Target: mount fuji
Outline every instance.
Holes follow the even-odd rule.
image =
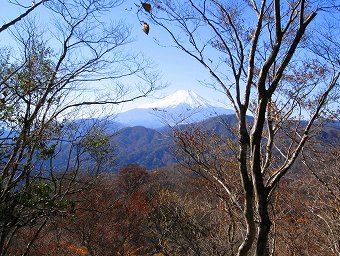
[[[138,126],[142,126],[155,129],[168,125],[173,126],[181,124],[187,124],[201,121],[214,116],[225,114],[225,115],[234,114],[234,111],[217,105],[212,103],[190,90],[179,90],[173,94],[151,103],[147,103],[133,109],[118,114],[116,121],[127,127]]]

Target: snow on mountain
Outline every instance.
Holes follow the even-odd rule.
[[[198,95],[194,91],[179,90],[173,94],[151,103],[144,104],[138,107],[119,114],[116,119],[116,121],[126,126],[143,126],[149,128],[159,128],[168,125],[174,126],[180,124],[186,124],[201,121],[210,117],[225,114],[227,115],[235,113],[232,110],[222,107],[217,106],[217,104],[210,103],[209,101]]]
[[[139,108],[150,109],[159,108],[157,109],[173,108],[178,106],[181,104],[185,104],[192,108],[211,107],[212,107],[212,104],[207,100],[198,95],[194,92],[190,90],[180,90],[175,92],[175,93],[157,101],[150,103],[144,104],[138,107]]]

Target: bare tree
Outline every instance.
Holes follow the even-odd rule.
[[[339,171],[337,167],[338,161],[337,153],[338,151],[338,146],[334,147],[328,142],[326,146],[317,141],[313,141],[313,144],[304,148],[302,160],[295,172],[289,175],[280,185],[275,194],[275,209],[273,209],[272,220],[274,224],[271,233],[272,242],[271,255],[281,254],[282,255],[339,255],[339,242],[337,238],[339,231],[339,212],[335,209],[339,204],[339,199],[337,195],[339,188],[339,182],[338,177]],[[333,128],[334,133],[337,128]]]
[[[23,8],[24,12],[16,17],[9,21],[4,23],[0,28],[0,33],[8,29],[17,23],[22,20],[35,10],[37,8],[44,3],[48,1],[49,0],[43,0],[39,1],[36,1],[38,2],[33,1],[31,6],[25,6],[21,4],[17,1],[12,2],[10,1],[13,5],[15,5],[19,6]]]
[[[317,30],[326,32],[327,28],[321,29],[322,21],[332,19],[338,15],[339,1],[311,1],[307,0],[293,1],[267,0],[257,1],[246,0],[233,2],[212,0],[198,1],[152,1],[152,10],[142,5],[139,10],[144,10],[149,22],[161,27],[171,36],[174,45],[205,67],[214,82],[207,84],[225,94],[235,111],[238,121],[236,132],[238,139],[238,167],[244,198],[242,209],[245,223],[244,238],[238,249],[238,255],[250,255],[254,250],[254,255],[269,255],[268,240],[272,224],[269,212],[269,206],[273,193],[282,179],[290,170],[313,133],[313,128],[322,117],[332,117],[327,112],[338,108],[338,97],[339,63],[329,58],[335,58],[338,50],[338,38],[330,37],[326,44],[322,46],[316,37]],[[251,110],[254,120],[250,125],[247,121],[247,115]],[[235,191],[230,191],[230,198],[236,197]],[[332,24],[337,28],[339,23]],[[223,184],[223,180],[218,181]]]
[[[321,239],[326,240],[322,245],[322,249],[334,255],[338,255],[340,252],[340,247],[339,240],[337,237],[340,231],[339,211],[335,208],[340,204],[339,191],[340,187],[339,186],[339,148],[338,144],[333,145],[329,144],[327,150],[324,149],[322,143],[320,146],[307,148],[303,153],[303,163],[313,180],[305,186],[311,198],[306,208],[312,213],[315,220],[315,233],[319,235]]]
[[[108,20],[106,16],[110,10],[117,7],[122,1],[101,0],[71,1],[56,0],[54,1],[39,1],[22,15],[1,27],[1,32],[9,30],[17,44],[0,51],[0,114],[1,118],[0,145],[1,154],[0,165],[0,254],[5,255],[19,230],[26,226],[38,227],[27,247],[24,255],[28,254],[31,246],[41,230],[52,215],[60,214],[73,209],[73,203],[68,200],[68,195],[79,192],[90,184],[93,178],[84,178],[83,171],[95,171],[94,175],[102,169],[103,159],[112,153],[112,146],[106,130],[94,123],[86,128],[73,120],[87,114],[86,111],[99,111],[83,108],[87,106],[106,106],[115,105],[146,96],[157,88],[158,75],[151,71],[152,65],[140,55],[126,52],[125,46],[131,42],[129,29],[121,22]],[[29,15],[38,6],[53,20],[45,26]],[[105,93],[96,94],[94,88],[100,83],[106,86]],[[86,160],[90,157],[96,165],[90,166]],[[127,85],[127,81],[136,83],[132,86]]]
[[[158,193],[154,207],[149,218],[150,220],[149,229],[155,241],[158,241],[156,248],[165,255],[171,255],[175,254],[184,255],[234,255],[240,238],[240,233],[235,228],[238,224],[233,217],[233,210],[226,211],[224,202],[215,197],[215,188],[206,183],[204,179],[192,175],[192,172],[184,170],[181,177],[176,179],[174,184],[169,189],[163,184],[162,188]],[[166,172],[166,170],[161,171]]]

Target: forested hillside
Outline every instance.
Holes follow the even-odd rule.
[[[113,134],[112,139],[113,149],[116,153],[115,161],[117,169],[129,164],[137,164],[151,170],[178,162],[176,159],[176,153],[174,133],[179,130],[189,130],[196,128],[211,134],[217,134],[227,139],[238,141],[233,131],[236,125],[237,120],[235,115],[224,115],[209,118],[203,121],[196,123],[176,126],[171,128],[165,127],[157,130],[143,127],[129,127],[119,130]],[[339,122],[328,121],[315,131],[315,138],[318,143],[324,144],[324,147],[329,147],[329,145],[338,145],[340,142],[340,131]],[[249,123],[253,122],[253,118],[249,116],[248,121]]]

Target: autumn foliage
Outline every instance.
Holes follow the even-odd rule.
[[[117,174],[102,174],[92,188],[75,195],[71,198],[75,203],[74,209],[62,215],[57,216],[43,229],[31,248],[30,255],[178,255],[235,255],[239,244],[242,239],[242,219],[233,204],[221,196],[220,191],[217,186],[203,176],[179,166],[169,167],[155,171],[149,171],[137,165],[131,165],[121,169]],[[271,236],[273,255],[336,255],[336,237],[339,213],[335,198],[322,188],[316,179],[305,169],[301,173],[297,172],[282,183],[272,202],[275,207],[271,212],[274,226]],[[32,237],[34,230],[24,229],[15,239],[14,247],[9,251],[14,255],[19,255],[24,252],[26,244]],[[312,196],[311,189],[318,189],[319,197]],[[297,176],[304,175],[303,183]],[[331,231],[325,220],[331,227]]]

